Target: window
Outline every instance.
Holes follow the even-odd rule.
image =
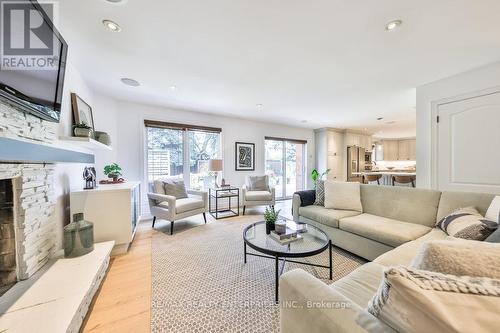
[[[183,178],[187,187],[194,189],[206,189],[212,185],[214,179],[213,175],[208,169],[208,160],[221,158],[221,129],[198,126],[169,123],[145,120],[147,144],[147,178],[149,183],[161,178],[176,176]]]
[[[181,175],[183,174],[184,147],[183,146],[183,131],[179,130],[153,127],[147,127],[147,166],[148,182],[152,182],[157,179],[174,176]]]
[[[277,199],[291,198],[294,192],[305,189],[305,161],[306,141],[289,139],[265,137],[265,163],[266,173],[269,177],[272,185],[275,186]]]

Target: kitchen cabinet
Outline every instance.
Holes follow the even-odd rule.
[[[369,135],[360,134],[358,133],[346,132],[344,142],[345,142],[345,146],[355,146],[364,148],[367,152],[372,150],[372,137]]]
[[[327,178],[333,180],[345,181],[347,178],[347,148],[350,146],[362,147],[364,151],[372,151],[372,136],[338,129],[325,128],[321,129],[315,130],[316,160],[316,167],[319,172],[323,172],[327,169],[331,170]],[[363,155],[363,162],[364,160],[364,153]]]
[[[406,161],[410,160],[412,161],[416,160],[416,139],[405,139],[401,140],[382,140],[382,148],[377,147],[379,151],[381,148],[383,152],[377,151],[378,155],[376,160],[395,161]],[[378,157],[383,156],[383,159]]]
[[[399,140],[398,143],[398,160],[404,161],[407,160],[416,160],[416,140],[412,139],[407,139],[405,140]]]
[[[399,144],[398,140],[384,140],[383,143],[383,152],[384,160],[387,161],[394,161],[398,160],[398,156]]]
[[[346,133],[345,136],[345,145],[348,146],[360,146],[361,142],[360,137],[360,135],[353,133]]]
[[[373,150],[372,146],[373,142],[373,140],[372,136],[366,135],[364,137],[365,141],[363,142],[365,143],[364,147],[366,150],[367,151],[371,151]]]
[[[398,160],[409,160],[409,140],[399,140],[398,143]]]
[[[330,170],[328,175],[328,179],[335,180],[341,180],[343,171],[344,151],[343,153],[344,138],[344,134],[334,131],[327,131],[328,149],[328,161],[327,166]]]
[[[409,141],[409,160],[416,161],[416,140],[414,139],[410,140]]]
[[[320,130],[316,130],[315,136],[316,152],[316,168],[321,173],[328,169],[331,169],[328,175],[328,179],[337,180],[342,180],[344,170],[343,166],[344,162],[344,133],[333,129],[322,129]]]

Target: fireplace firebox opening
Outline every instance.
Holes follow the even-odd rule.
[[[12,179],[0,179],[0,296],[6,292],[17,282],[16,261],[16,247],[14,221],[14,200]]]

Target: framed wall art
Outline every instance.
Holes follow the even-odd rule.
[[[235,171],[255,171],[255,144],[253,143],[235,142]]]
[[[71,103],[73,112],[74,122],[76,124],[83,123],[88,126],[91,127],[92,131],[95,131],[92,110],[91,106],[88,104],[75,93],[71,93]]]

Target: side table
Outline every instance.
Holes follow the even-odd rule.
[[[221,219],[230,217],[239,216],[240,208],[240,193],[239,188],[231,186],[224,186],[226,187],[209,188],[209,213],[216,219]],[[236,201],[237,212],[233,208],[232,199],[236,197],[237,203]],[[213,206],[212,201],[213,199],[215,203]],[[225,202],[228,205],[222,206]]]

